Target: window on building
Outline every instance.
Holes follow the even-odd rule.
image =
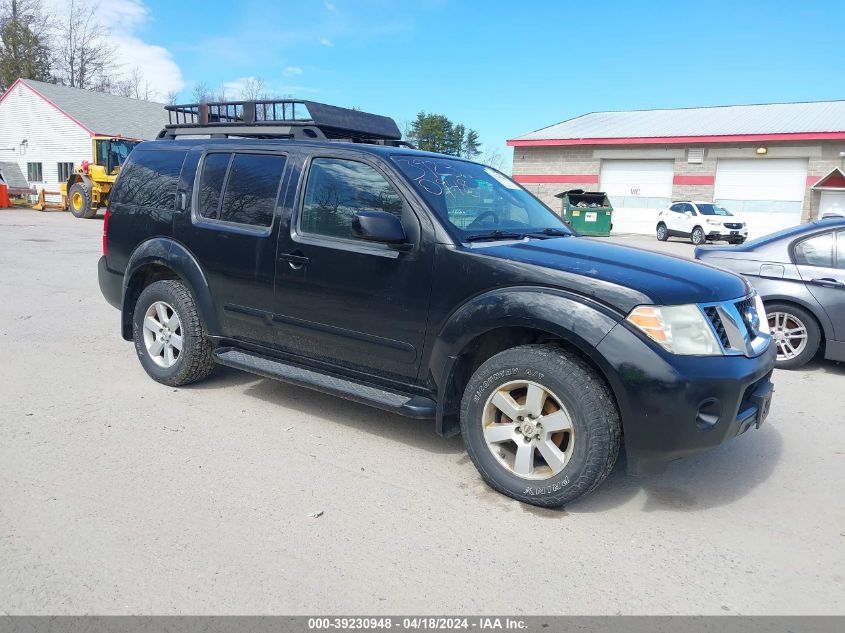
[[[358,239],[352,230],[352,220],[359,211],[376,210],[389,212],[401,218],[402,200],[392,187],[379,172],[366,164],[349,160],[328,158],[319,158],[312,161],[308,177],[300,224],[302,232],[346,239]]]
[[[70,177],[73,172],[74,167],[74,163],[70,162],[61,162],[57,164],[58,182],[66,182]]]
[[[27,167],[28,181],[33,182],[43,182],[43,164],[40,162],[28,162]]]
[[[795,260],[796,264],[825,267],[832,267],[833,263],[835,248],[835,242],[834,235],[832,232],[816,236],[803,241],[796,245],[794,252]]]

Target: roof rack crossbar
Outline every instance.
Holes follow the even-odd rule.
[[[394,120],[388,117],[310,101],[287,99],[271,99],[266,100],[195,103],[164,106],[169,116],[169,122],[158,138],[174,138],[187,135],[206,134],[217,136],[244,136],[266,138],[307,138],[390,144],[402,144],[400,131]]]

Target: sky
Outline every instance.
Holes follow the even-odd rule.
[[[511,153],[506,139],[592,111],[845,99],[844,1],[675,1],[433,0],[233,0],[104,0],[100,8],[121,48],[118,61],[125,69],[138,64],[155,90],[162,96],[175,89],[185,102],[198,81],[235,97],[244,78],[261,77],[270,92],[390,115],[402,126],[421,111],[442,114],[479,132],[485,153],[499,150],[509,171]]]

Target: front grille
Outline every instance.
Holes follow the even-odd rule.
[[[742,299],[701,305],[703,311],[722,347],[726,354],[743,354],[747,356],[757,355],[763,351],[770,342],[768,331],[759,321],[765,321],[757,314],[756,293]]]
[[[729,339],[717,309],[715,306],[706,306],[704,309],[706,315],[710,321],[723,347],[726,348],[730,347]]]
[[[724,224],[725,228],[735,230],[743,228],[741,223],[726,223]]]
[[[753,297],[749,297],[741,301],[735,303],[736,308],[748,332],[752,334],[752,336],[756,336],[759,325],[758,323],[756,328],[751,322],[746,313],[747,308],[754,308],[756,311],[756,303]]]

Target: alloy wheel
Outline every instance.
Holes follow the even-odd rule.
[[[777,361],[790,360],[798,356],[806,349],[808,342],[808,334],[806,326],[799,318],[792,314],[784,312],[775,312],[767,314],[770,331],[777,347]]]
[[[488,448],[501,465],[516,476],[527,479],[547,479],[559,473],[571,459],[574,449],[574,427],[572,418],[560,399],[552,391],[540,384],[532,381],[519,380],[504,384],[491,394],[484,407],[482,424],[484,437]]]
[[[173,308],[168,304],[162,301],[156,301],[146,311],[143,323],[143,336],[146,350],[151,359],[159,366],[165,368],[170,368],[176,363],[182,350],[183,344],[181,320]]]

